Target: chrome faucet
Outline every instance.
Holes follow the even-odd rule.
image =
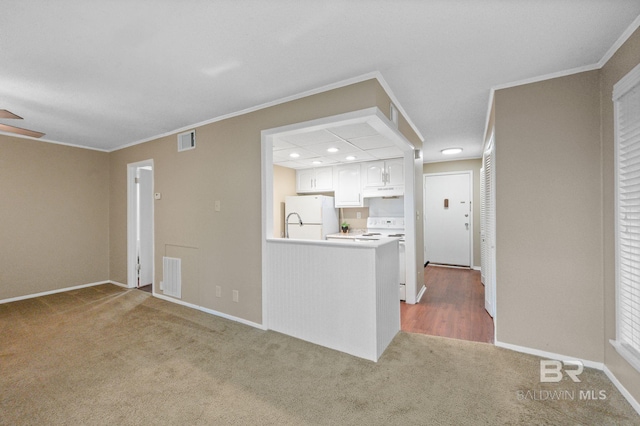
[[[289,234],[288,227],[289,223],[288,221],[290,216],[295,215],[298,217],[299,225],[299,226],[303,226],[303,223],[301,219],[299,214],[295,212],[292,212],[288,214],[285,220],[285,238],[289,238]]]

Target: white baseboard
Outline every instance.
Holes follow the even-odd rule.
[[[473,266],[470,268],[477,271],[481,271],[481,267],[479,266]]]
[[[201,311],[210,314],[221,317],[226,319],[244,324],[249,326],[263,330],[268,330],[263,324],[259,324],[248,320],[230,315],[197,305],[179,300],[174,298],[170,297],[157,293],[155,291],[151,294],[155,297],[174,303],[178,304]]]
[[[111,280],[107,282],[109,282],[109,283],[125,288],[129,288],[128,285],[118,282]]]
[[[58,289],[32,294],[21,296],[5,299],[0,300],[0,304],[8,303],[16,301],[22,300],[44,296],[59,293],[65,292],[78,289],[100,285],[105,284],[111,283],[111,281],[99,281],[101,282],[96,282]]]
[[[582,362],[585,367],[597,369],[602,371],[604,369],[604,365],[602,362],[598,362],[589,360],[579,359],[575,357],[540,350],[506,343],[502,342],[496,341],[495,346],[513,350],[517,352],[526,353],[532,355],[538,356],[549,359],[556,360],[577,360]]]
[[[426,290],[426,286],[424,285],[423,285],[416,298],[416,303],[419,303]]]
[[[609,370],[605,364],[603,371],[615,386],[630,404],[636,411],[640,416],[640,404],[618,380],[616,376]]]
[[[618,380],[614,374],[603,364],[605,363],[579,359],[585,365],[583,366],[600,370],[604,372],[614,385],[636,411],[640,415],[640,404]],[[576,360],[575,357],[568,356],[539,350],[531,348],[514,345],[502,342],[496,341],[495,346],[520,352],[538,356],[549,359],[558,360]]]

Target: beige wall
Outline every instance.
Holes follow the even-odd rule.
[[[497,341],[600,362],[604,361],[603,309],[600,174],[600,120],[599,71],[593,71],[497,91],[495,95],[496,163],[496,189],[497,323]]]
[[[472,159],[468,160],[452,161],[445,162],[429,163],[423,165],[423,174],[439,173],[443,173],[472,170],[473,174],[473,197],[472,201],[473,213],[473,266],[479,268],[481,263],[480,260],[480,172],[482,165],[482,159]]]
[[[3,206],[0,212],[0,300],[109,280],[108,259],[109,174],[107,153],[0,135],[0,192]]]
[[[296,195],[296,170],[280,166],[274,165],[273,170],[273,199],[274,238],[280,238],[284,236],[285,204],[285,197],[287,196]]]
[[[602,195],[604,211],[604,293],[605,303],[604,307],[605,333],[603,342],[605,350],[605,364],[625,387],[634,397],[636,401],[640,401],[640,373],[630,366],[615,350],[609,343],[609,339],[615,339],[615,283],[614,196],[614,127],[612,93],[614,84],[618,81],[640,62],[640,30],[637,30],[606,64],[601,71],[600,78],[601,90],[601,104],[603,168],[603,191]]]
[[[149,159],[154,159],[155,192],[162,192],[162,199],[155,201],[155,216],[156,284],[162,279],[161,257],[168,253],[182,253],[190,259],[188,268],[193,270],[182,272],[194,278],[183,282],[183,301],[258,323],[262,323],[261,264],[261,131],[267,129],[377,106],[377,95],[380,85],[374,79],[300,99],[196,128],[197,149],[180,153],[176,152],[176,135],[170,136],[113,152],[110,157],[111,193],[110,237],[111,279],[120,282],[126,282],[127,271],[126,252],[126,169],[128,163]],[[239,290],[239,303],[231,302],[232,290]],[[221,200],[221,212],[214,212],[214,200]],[[215,297],[215,286],[222,287],[222,298]]]

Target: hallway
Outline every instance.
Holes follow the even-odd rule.
[[[480,272],[475,270],[442,267],[429,265],[425,269],[425,284],[427,289],[420,302],[414,305],[401,302],[401,327],[403,331],[488,343],[494,343],[494,328],[493,321],[484,308],[484,287],[480,281]]]

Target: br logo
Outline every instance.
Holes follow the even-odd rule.
[[[577,377],[583,372],[584,366],[582,362],[573,360],[567,361],[545,360],[540,360],[540,382],[560,382],[563,377],[563,372],[575,382],[581,382],[581,380]]]

